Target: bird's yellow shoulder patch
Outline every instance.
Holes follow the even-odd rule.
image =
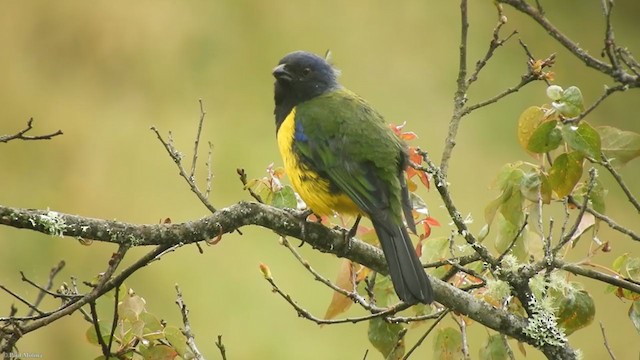
[[[361,212],[357,206],[346,194],[342,193],[331,192],[328,180],[322,178],[319,174],[300,162],[298,155],[294,151],[293,146],[295,139],[295,123],[296,109],[294,108],[287,116],[278,129],[277,138],[278,145],[284,164],[285,170],[291,182],[293,187],[310,209],[319,215],[331,215],[334,211],[346,214],[356,214]]]

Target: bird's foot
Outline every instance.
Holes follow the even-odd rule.
[[[302,232],[301,241],[298,247],[302,247],[305,243],[305,224],[304,224],[307,220],[307,218],[314,212],[310,209],[301,210],[286,208],[288,209],[284,209],[293,216],[301,221],[301,226]]]
[[[353,225],[350,230],[347,231],[343,228],[340,229],[343,231],[343,234],[345,242],[345,246],[341,252],[340,251],[340,256],[345,257],[351,251],[352,245],[352,240],[355,236],[357,232],[358,226],[361,219],[361,215],[358,215]]]

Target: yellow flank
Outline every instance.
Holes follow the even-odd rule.
[[[318,173],[301,164],[298,158],[293,151],[293,146],[295,127],[295,117],[296,109],[294,108],[285,119],[278,130],[277,137],[278,145],[284,164],[285,170],[291,182],[293,187],[311,210],[318,215],[331,215],[334,211],[344,214],[358,214],[362,212],[353,201],[344,193],[331,193],[329,190],[329,182],[318,175]]]

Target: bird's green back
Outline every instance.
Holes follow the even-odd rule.
[[[404,144],[379,114],[361,98],[348,90],[341,88],[321,95],[300,104],[296,107],[296,140],[293,148],[300,156],[302,162],[307,164],[310,168],[327,177],[343,192],[350,196],[357,205],[367,213],[374,215],[391,212],[394,224],[402,221],[402,171],[406,160],[406,150]]]

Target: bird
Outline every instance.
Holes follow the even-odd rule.
[[[429,305],[433,300],[433,292],[431,284],[411,241],[407,227],[416,233],[410,198],[404,172],[409,163],[406,145],[385,121],[381,115],[362,98],[341,85],[338,81],[339,72],[324,58],[307,51],[294,51],[284,56],[273,70],[276,136],[279,150],[284,163],[285,172],[290,179],[293,187],[312,212],[318,215],[348,214],[357,216],[356,226],[362,214],[370,219],[378,238],[388,266],[391,279],[399,299],[408,304],[424,303]]]

